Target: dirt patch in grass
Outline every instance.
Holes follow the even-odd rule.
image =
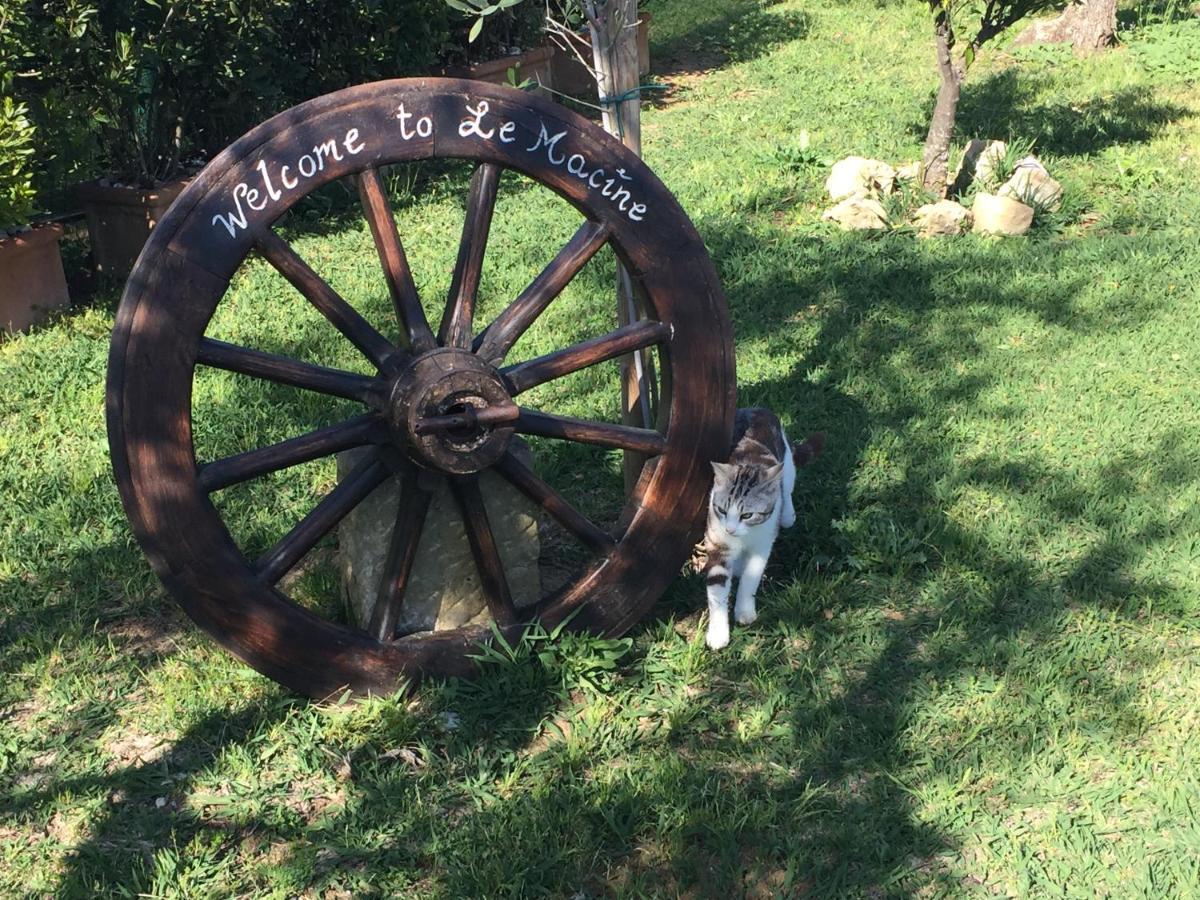
[[[330,790],[326,782],[318,778],[307,778],[293,782],[284,801],[286,806],[302,818],[306,823],[311,824],[328,812],[340,809],[346,805],[346,793],[340,786]]]
[[[177,616],[168,614],[160,616],[133,617],[116,621],[106,626],[105,631],[115,647],[128,655],[145,659],[160,658],[178,649],[177,639],[183,624]]]
[[[134,731],[122,730],[116,737],[103,743],[102,749],[111,758],[106,768],[111,773],[117,770],[150,764],[157,761],[170,750],[172,738],[161,734],[145,734]]]
[[[713,52],[686,50],[681,50],[664,59],[655,61],[653,77],[656,82],[667,85],[665,90],[644,91],[642,99],[644,104],[657,108],[673,105],[687,100],[688,94],[726,62],[721,54]]]

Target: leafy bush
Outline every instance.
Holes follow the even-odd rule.
[[[365,81],[425,72],[438,62],[465,57],[467,24],[459,22],[441,0],[229,0],[225,3],[176,0],[24,0],[6,29],[8,67],[21,72],[15,83],[40,128],[39,163],[46,160],[40,179],[44,183],[107,174],[123,182],[148,185],[178,176],[195,160],[208,158],[254,124],[283,109],[314,96]],[[494,40],[511,40],[529,31],[529,14],[497,31]]]
[[[21,226],[27,222],[33,206],[34,194],[31,181],[30,158],[33,152],[34,127],[27,118],[27,109],[22,105],[16,104],[11,97],[5,97],[0,105],[0,237],[8,229]]]

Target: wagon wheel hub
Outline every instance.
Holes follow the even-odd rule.
[[[394,379],[390,393],[388,416],[394,441],[420,466],[454,474],[472,474],[495,464],[504,455],[514,431],[511,423],[517,418],[517,411],[503,380],[493,368],[468,351],[451,348],[437,348],[420,356]]]

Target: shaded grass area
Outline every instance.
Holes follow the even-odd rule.
[[[797,489],[802,527],[781,537],[760,601],[762,618],[717,656],[703,648],[700,582],[684,577],[627,641],[534,641],[486,664],[487,678],[353,706],[302,703],[240,665],[193,631],[163,596],[129,535],[109,473],[101,409],[111,301],[0,345],[0,595],[4,717],[0,724],[0,889],[5,895],[364,896],[1186,896],[1200,888],[1196,818],[1200,492],[1195,386],[1200,375],[1196,85],[1128,64],[1137,45],[1086,61],[996,53],[982,60],[964,94],[963,136],[1031,138],[1082,203],[1078,218],[1027,240],[921,243],[904,234],[862,239],[821,226],[823,167],[779,164],[803,127],[820,154],[915,158],[933,84],[921,12],[859,4],[676,4],[651,4],[667,56],[707,39],[720,67],[646,115],[646,156],[691,214],[717,263],[734,317],[742,405],[772,405],[795,436],[824,429],[829,448]],[[205,459],[333,422],[342,411],[295,393],[206,371],[196,386],[197,451]],[[353,369],[362,364],[274,274],[250,265],[223,304],[210,334]],[[482,288],[486,320],[570,237],[578,216],[537,187],[506,180]],[[431,317],[447,288],[462,215],[462,175],[451,168],[394,180],[420,188],[399,212],[405,239]],[[387,322],[389,306],[362,223],[296,217],[297,248],[374,322]],[[332,466],[312,465],[222,498],[247,548],[267,546],[333,482]],[[517,349],[528,357],[609,328],[610,259],[597,259]],[[620,470],[612,454],[566,456],[539,446],[539,465],[582,504],[612,498]],[[549,386],[537,401],[560,412],[611,419],[615,406],[612,367]],[[330,548],[294,590],[306,603],[328,603]],[[731,53],[727,36],[748,16],[774,37]],[[802,15],[805,30],[788,36],[785,17]]]

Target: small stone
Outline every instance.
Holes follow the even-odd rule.
[[[976,197],[971,211],[974,223],[973,230],[979,233],[1009,235],[1022,235],[1029,231],[1033,220],[1034,208],[1011,198],[980,192]]]
[[[1049,174],[1046,168],[1036,156],[1030,155],[1018,161],[1014,166],[1014,172],[1023,168],[1037,170],[1044,174]]]
[[[964,206],[952,200],[945,199],[934,203],[921,206],[915,213],[913,222],[919,229],[920,236],[927,237],[942,235],[961,235],[966,230],[970,213]]]
[[[960,195],[966,191],[973,181],[978,181],[987,187],[994,186],[993,181],[996,166],[1007,151],[1007,145],[1001,141],[987,141],[973,138],[965,147],[959,165],[951,182],[950,195]]]
[[[916,181],[920,175],[921,166],[920,162],[911,162],[899,167],[896,171],[896,179],[900,181]]]
[[[877,200],[860,197],[849,197],[824,212],[821,219],[835,222],[844,230],[856,230],[883,229],[888,227],[887,214],[883,207]]]
[[[826,183],[826,188],[832,200],[837,201],[849,197],[867,197],[890,193],[893,189],[897,173],[889,164],[876,160],[855,156],[851,156],[834,164]]]
[[[1061,184],[1051,177],[1043,165],[1034,157],[1030,156],[1020,161],[1009,180],[997,191],[997,195],[1018,200],[1037,209],[1056,211],[1061,207],[1063,190]]]
[[[974,173],[975,180],[986,187],[994,185],[996,178],[996,170],[1007,151],[1007,145],[1002,141],[991,141],[986,145],[975,164]]]

